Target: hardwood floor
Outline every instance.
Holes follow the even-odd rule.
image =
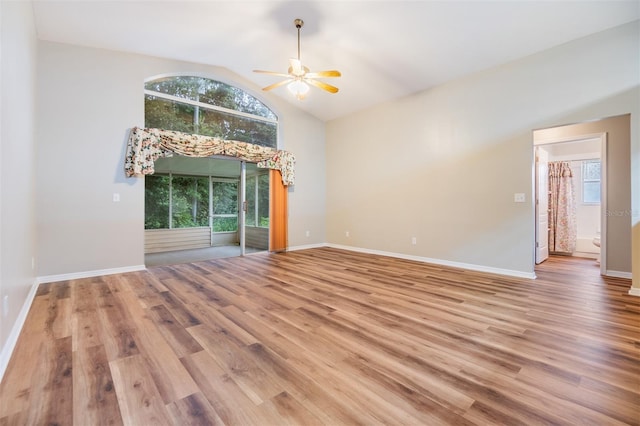
[[[146,271],[41,285],[0,388],[0,425],[76,424],[329,425],[548,424],[593,425],[640,424],[640,299],[628,295],[630,280],[601,278],[592,259],[550,259],[538,268],[536,280],[510,278],[328,248],[274,254],[264,254],[153,268]]]

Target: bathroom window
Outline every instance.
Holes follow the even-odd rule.
[[[583,204],[600,204],[601,200],[601,160],[588,160],[582,162],[582,188]]]

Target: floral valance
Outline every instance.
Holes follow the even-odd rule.
[[[130,133],[125,160],[125,173],[127,177],[140,176],[154,173],[154,163],[157,158],[169,157],[175,154],[194,157],[206,157],[214,155],[228,156],[255,163],[261,168],[277,169],[281,172],[283,182],[285,186],[294,184],[294,178],[295,156],[289,152],[238,141],[223,140],[218,138],[158,129],[133,127]]]

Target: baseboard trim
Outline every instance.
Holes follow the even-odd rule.
[[[403,254],[362,248],[328,243],[323,246],[365,253],[392,257],[439,265],[488,273],[528,279],[535,279],[536,277],[535,273],[529,273],[520,271],[489,267],[481,265],[464,263],[431,258]]]
[[[324,243],[320,243],[318,244],[312,244],[289,247],[288,246],[286,251],[293,251],[309,249],[326,247],[328,245]]]
[[[122,273],[141,271],[142,270],[146,270],[146,265],[135,265],[131,266],[125,267],[88,271],[65,274],[42,276],[37,278],[38,284],[63,281],[75,279],[89,278],[94,277]]]
[[[0,382],[1,382],[14,350],[32,304],[36,294],[39,283],[36,280],[32,286],[25,300],[8,337],[0,353]]]
[[[600,256],[599,255],[598,253],[584,252],[573,252],[571,255],[571,256],[576,257],[592,259],[596,259]]]
[[[608,270],[605,272],[605,276],[609,277],[620,278],[628,279],[632,279],[632,274],[629,272],[625,272]]]
[[[640,288],[638,287],[631,287],[628,293],[629,295],[633,296],[640,297]]]

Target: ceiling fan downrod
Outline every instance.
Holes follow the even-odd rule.
[[[304,20],[298,18],[294,20],[294,24],[297,29],[297,58],[299,62],[300,60],[300,31],[304,24]]]

